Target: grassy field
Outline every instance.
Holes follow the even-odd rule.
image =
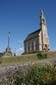
[[[31,62],[39,60],[38,59],[36,55],[37,54],[27,54],[27,55],[15,56],[4,56],[0,58],[0,62],[3,63],[16,63],[21,62],[19,63],[24,62]]]
[[[9,63],[15,63],[28,62],[33,62],[38,60],[38,58],[36,54],[37,53],[33,54],[29,54],[18,56],[4,56],[0,58],[0,64]],[[49,58],[56,57],[56,52],[46,52],[48,57],[46,58]]]

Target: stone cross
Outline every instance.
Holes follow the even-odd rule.
[[[10,48],[10,32],[8,32],[8,48]]]

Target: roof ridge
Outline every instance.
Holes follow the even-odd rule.
[[[37,30],[29,34],[24,41],[28,40],[32,38],[38,34],[35,33],[38,33],[42,30],[40,29]]]

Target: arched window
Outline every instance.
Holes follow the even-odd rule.
[[[45,45],[46,49],[48,47],[46,43]]]
[[[34,41],[34,52],[36,49],[36,41]]]

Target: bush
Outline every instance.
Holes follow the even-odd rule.
[[[56,68],[52,67],[48,65],[44,66],[39,66],[35,65],[31,67],[27,72],[28,73],[19,72],[21,71],[15,71],[17,72],[12,75],[14,76],[8,76],[6,82],[8,83],[3,85],[56,85],[55,82],[56,84]],[[5,79],[6,79],[6,78],[5,77]]]
[[[12,75],[6,75],[8,76],[4,78],[3,81],[4,85],[21,85],[22,83],[25,79],[25,73],[18,71],[17,71]]]
[[[43,52],[39,52],[38,51],[37,56],[39,59],[43,59],[47,58],[47,53]]]
[[[2,63],[0,60],[0,65]]]
[[[34,68],[33,66],[29,72],[28,70],[28,74],[26,76],[26,85],[55,85],[56,81],[56,69],[52,67],[48,66],[44,67],[46,66],[34,66]]]

